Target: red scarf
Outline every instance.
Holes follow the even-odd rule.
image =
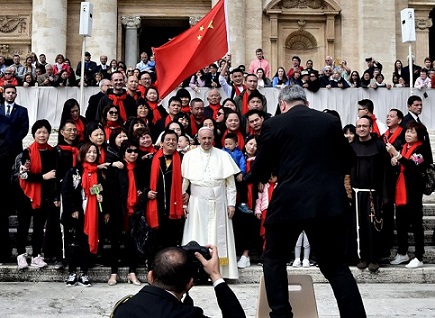
[[[407,204],[407,193],[404,173],[405,169],[405,165],[400,165],[400,172],[397,180],[396,187],[395,202],[396,206],[402,206]],[[408,144],[406,144],[402,147],[401,154],[405,159],[409,159],[417,147],[421,145],[422,143],[421,141],[417,141],[417,142],[408,148]]]
[[[181,168],[181,159],[178,152],[174,152],[172,156],[172,180],[170,197],[171,197],[169,216],[170,219],[180,219],[183,214],[182,185]],[[151,166],[150,185],[150,190],[156,191],[159,178],[161,161],[160,158],[164,156],[162,148],[154,155]],[[148,223],[151,228],[158,228],[159,224],[158,217],[158,208],[157,199],[149,199],[147,205],[146,216]]]
[[[118,107],[119,109],[119,116],[122,120],[124,123],[127,119],[127,114],[125,108],[124,101],[125,101],[127,97],[127,93],[125,92],[121,95],[116,95],[113,93],[109,93],[108,96],[113,102],[113,105]]]
[[[218,104],[213,105],[211,104],[209,105],[210,107],[213,111],[212,119],[215,120],[217,118],[218,112],[221,108],[221,106],[222,105]]]
[[[169,125],[173,120],[173,118],[168,114],[165,119],[165,123],[164,126],[166,127],[170,126]]]
[[[377,119],[375,115],[373,114],[368,116],[372,119],[373,124],[372,127],[372,132],[376,133],[379,138],[381,135],[379,128],[377,124]]]
[[[157,121],[162,118],[162,116],[158,108],[158,106],[157,102],[147,101],[153,113],[153,124],[156,124]]]
[[[84,136],[85,126],[83,122],[80,117],[76,120],[74,120],[76,126],[77,132],[77,137],[79,141],[84,141]]]
[[[39,208],[41,206],[42,194],[42,182],[29,182],[26,180],[20,178],[19,181],[25,195],[30,199],[32,208],[35,209]],[[42,163],[40,153],[41,150],[52,150],[52,146],[48,144],[41,144],[34,142],[27,148],[29,152],[30,165],[29,172],[33,174],[42,174]]]
[[[249,110],[248,105],[248,101],[249,95],[245,89],[242,100],[242,104],[241,115],[247,114],[245,113]]]
[[[77,147],[68,145],[59,145],[59,148],[63,150],[64,151],[68,151],[72,153],[72,167],[76,167],[77,157],[79,153],[79,149]]]
[[[244,137],[242,133],[238,130],[238,131],[234,133],[237,135],[238,141],[238,147],[242,152],[245,145]],[[228,133],[229,133],[228,129],[224,131],[221,141],[223,146],[225,143],[225,138]]]
[[[88,241],[91,254],[97,254],[98,246],[98,207],[97,196],[90,193],[90,188],[98,183],[97,165],[95,163],[91,163],[85,162],[83,165],[82,184],[82,188],[87,199],[86,207],[84,213],[84,232],[88,237]]]
[[[267,209],[264,209],[266,210],[262,211],[261,219],[260,232],[260,236],[264,236],[265,235],[265,231],[264,224],[267,214]],[[269,182],[268,195],[269,204],[271,200],[273,192],[276,186],[276,182]]]
[[[104,128],[106,139],[107,140],[109,140],[110,136],[112,130],[116,128],[121,127],[121,126],[118,122],[108,121],[107,120],[106,125]]]
[[[194,136],[197,134],[200,127],[197,127],[201,125],[197,123],[195,117],[192,115],[190,115],[190,119],[191,135]],[[204,120],[204,115],[201,120],[201,124]]]
[[[98,164],[102,164],[106,162],[106,149],[102,146],[99,150],[100,154]]]
[[[252,183],[248,183],[247,188],[247,207],[248,205],[249,209],[254,210],[255,207],[253,205],[253,185]],[[251,158],[248,158],[246,161],[246,174],[248,174],[251,169],[251,165],[255,159],[255,157]]]
[[[190,113],[190,106],[188,105],[183,106],[181,108],[181,112],[188,114]]]
[[[127,167],[128,179],[128,189],[127,208],[128,216],[130,216],[133,214],[135,205],[137,204],[137,191],[134,173],[134,169],[137,163],[133,162],[127,162],[126,169]]]
[[[147,90],[143,85],[139,84],[137,88],[137,91],[141,94],[139,95],[143,98],[145,98],[146,92]]]
[[[235,92],[236,96],[239,96],[243,91],[244,89],[245,91],[246,87],[247,86],[243,85],[242,84],[243,90],[240,90],[238,86],[234,85]]]
[[[141,151],[147,153],[145,154],[151,153],[153,154],[157,152],[157,149],[153,146],[155,145],[153,145],[146,147],[140,146],[139,149]]]
[[[384,135],[387,141],[391,144],[393,144],[396,140],[401,134],[403,130],[404,129],[400,126],[399,125],[393,134],[392,135],[389,129],[384,133]]]

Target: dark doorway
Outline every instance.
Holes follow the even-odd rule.
[[[432,19],[432,25],[429,29],[429,48],[430,58],[433,60],[431,61],[435,60],[435,24],[434,26],[435,20],[435,7],[430,13],[429,18]]]
[[[189,19],[187,16],[186,18],[182,18],[172,19],[173,18],[156,19],[142,18],[142,28],[139,37],[139,46],[140,52],[146,52],[151,56],[151,47],[158,47],[164,44],[181,33],[190,28]]]

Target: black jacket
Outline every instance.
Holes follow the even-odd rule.
[[[120,306],[113,317],[118,318],[187,318],[206,317],[201,308],[185,304],[181,302],[171,294],[165,290],[158,287],[147,285],[140,290],[136,295]],[[235,295],[226,283],[222,283],[216,286],[215,291],[219,306],[222,312],[222,318],[239,318],[246,317],[244,311]]]
[[[293,107],[286,112],[264,121],[262,132],[258,140],[258,149],[256,158],[251,167],[252,179],[266,184],[273,170],[277,171],[278,184],[271,199],[265,224],[281,224],[295,221],[343,215],[345,213],[346,197],[344,186],[344,175],[348,173],[355,159],[355,155],[348,142],[344,137],[339,120],[335,117],[313,109],[301,104]]]

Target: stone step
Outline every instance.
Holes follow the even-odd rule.
[[[423,215],[426,216],[435,216],[435,203],[424,203],[423,206]]]
[[[431,230],[433,231],[435,227],[435,216],[424,216],[423,219],[423,227],[424,229],[429,231]]]
[[[435,265],[425,263],[423,267],[416,269],[406,269],[404,265],[382,265],[377,272],[373,273],[367,269],[361,270],[353,266],[349,267],[357,282],[361,284],[366,283],[410,283],[414,284],[419,283],[435,284]],[[19,271],[16,265],[9,264],[0,266],[0,281],[7,282],[64,282],[68,275],[68,270],[57,270],[51,265],[44,269],[30,268]],[[235,280],[228,280],[232,284],[246,284],[259,283],[260,279],[263,274],[262,266],[258,265],[239,270],[239,279]],[[295,268],[288,266],[287,270],[289,274],[307,274],[313,277],[313,283],[327,283],[327,281],[321,273],[318,267],[314,266],[307,268]],[[89,270],[88,274],[92,282],[101,283],[106,283],[111,273],[110,267],[94,267]],[[127,283],[128,267],[119,267],[119,283]],[[137,271],[137,276],[142,282],[146,282],[147,270],[143,267],[139,267]]]
[[[426,230],[424,233],[424,238],[425,246],[435,246],[435,242],[433,239],[433,230]],[[411,233],[408,233],[408,242],[410,246],[413,246],[415,244],[414,237],[413,233],[409,232]],[[395,234],[394,239],[393,243],[397,245],[397,237]],[[396,232],[395,233],[396,235]]]

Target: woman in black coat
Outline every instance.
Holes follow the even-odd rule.
[[[427,147],[424,144],[424,137],[427,133],[426,128],[422,125],[413,121],[406,126],[405,139],[406,142],[399,153],[390,143],[385,144],[387,151],[392,155],[391,164],[398,167],[399,176],[396,185],[395,203],[396,205],[396,221],[398,241],[398,251],[395,259],[391,261],[392,266],[407,262],[410,258],[407,254],[408,250],[408,234],[409,226],[412,226],[412,230],[414,234],[415,246],[415,256],[406,267],[409,268],[423,267],[424,241],[423,214],[422,196],[423,198],[424,181],[422,175],[427,165],[431,163],[426,160],[430,158]]]

